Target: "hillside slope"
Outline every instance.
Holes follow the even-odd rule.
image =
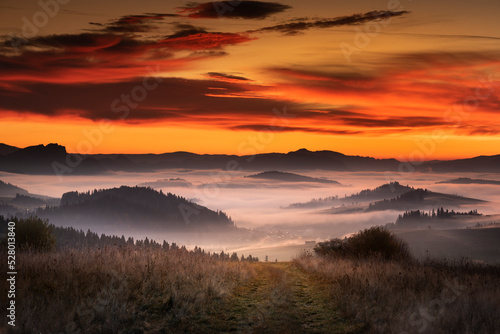
[[[85,193],[73,192],[65,193],[62,197],[60,206],[40,209],[36,212],[38,216],[49,219],[54,225],[91,227],[96,225],[103,226],[110,226],[134,229],[179,230],[200,230],[223,228],[234,228],[234,223],[224,212],[211,210],[207,208],[188,201],[184,198],[170,193],[166,194],[154,190],[150,188],[121,186],[123,187],[117,188],[90,191]]]
[[[374,189],[366,189],[359,192],[359,193],[350,195],[343,198],[335,197],[329,197],[316,199],[312,199],[311,201],[303,203],[293,203],[286,208],[298,209],[301,208],[317,208],[344,204],[361,203],[389,199],[415,189],[414,188],[402,185],[397,182],[392,182],[380,186]]]
[[[308,176],[292,173],[276,171],[266,171],[261,173],[245,176],[247,178],[268,180],[284,182],[305,182],[320,183],[333,184],[340,185],[340,183],[336,181],[327,179],[310,177]]]

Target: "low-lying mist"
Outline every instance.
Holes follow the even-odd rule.
[[[359,172],[305,171],[293,172],[315,178],[325,178],[340,182],[342,186],[326,183],[302,182],[287,182],[245,178],[253,172],[206,170],[165,170],[154,173],[111,173],[95,176],[69,175],[59,178],[53,175],[25,175],[6,173],[0,173],[0,179],[26,189],[31,193],[57,197],[68,191],[81,191],[117,187],[124,185],[133,186],[143,183],[167,180],[156,184],[169,186],[154,189],[182,196],[210,209],[224,211],[233,219],[237,227],[252,230],[255,236],[247,240],[255,246],[265,247],[294,244],[300,244],[307,240],[323,240],[335,237],[342,237],[374,225],[383,225],[394,221],[401,212],[393,211],[368,212],[353,214],[331,214],[321,213],[315,209],[285,209],[289,204],[309,201],[314,198],[323,198],[332,196],[345,197],[365,189],[371,189],[392,181],[398,181],[402,184],[434,191],[459,195],[489,201],[487,203],[465,207],[461,211],[475,209],[484,214],[500,213],[500,186],[481,184],[436,184],[436,182],[462,177],[496,180],[500,179],[497,174],[483,174],[463,173],[459,174]],[[160,234],[147,231],[129,231],[117,226],[111,230],[108,228],[95,231],[99,233],[122,234],[139,238],[149,237],[161,241],[177,242],[191,246],[198,245],[213,249],[235,248],[234,242],[229,242],[227,237],[219,235],[174,234],[170,233]],[[74,226],[85,230],[85,226]]]

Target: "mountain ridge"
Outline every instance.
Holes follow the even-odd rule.
[[[277,171],[265,171],[260,173],[245,176],[245,178],[262,179],[267,180],[287,182],[303,182],[324,183],[329,184],[342,185],[338,182],[333,180],[320,178],[311,177],[303,175],[293,173]]]
[[[214,211],[189,201],[182,197],[169,193],[165,194],[148,187],[134,187],[122,186],[118,188],[101,189],[85,192],[72,191],[62,195],[60,205],[38,209],[36,215],[50,220],[54,225],[67,226],[79,225],[88,228],[95,226],[118,226],[131,229],[139,229],[151,228],[159,231],[176,230],[191,230],[202,231],[208,229],[229,229],[236,228],[233,221],[223,211]]]
[[[260,171],[273,170],[288,171],[311,170],[348,171],[384,171],[401,173],[410,162],[401,162],[395,159],[379,159],[367,156],[349,155],[330,150],[311,151],[304,148],[286,153],[265,153],[253,155],[199,154],[182,151],[158,154],[98,154],[88,155],[68,153],[65,147],[57,144],[31,146],[21,149],[15,149],[7,154],[0,154],[0,171],[30,174],[97,174],[116,171],[135,172],[141,172],[180,168],[197,169],[214,169]],[[500,172],[500,155],[493,155],[454,160],[434,160],[412,165],[414,171],[429,172]]]

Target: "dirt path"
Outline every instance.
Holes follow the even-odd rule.
[[[253,279],[248,282],[237,287],[234,296],[234,304],[232,308],[234,315],[232,319],[234,323],[232,331],[244,333],[358,333],[360,327],[344,320],[341,316],[332,306],[328,299],[325,287],[316,282],[305,273],[290,263],[255,263],[256,274]]]

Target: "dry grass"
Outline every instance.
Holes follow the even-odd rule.
[[[323,289],[319,288],[311,277],[289,263],[235,262],[217,259],[197,253],[184,251],[126,247],[121,247],[87,250],[62,250],[45,253],[18,253],[18,261],[16,326],[12,333],[234,333],[358,333],[360,325],[344,320],[330,303]],[[0,286],[4,292],[7,287],[6,281],[1,281]],[[7,307],[3,298],[0,307]],[[4,329],[6,322],[4,317],[2,323]]]
[[[294,260],[294,264],[306,272],[314,275],[328,287],[331,301],[346,317],[367,324],[367,332],[374,333],[500,333],[500,287],[499,283],[500,267],[490,267],[461,263],[428,262],[420,263],[411,261],[405,262],[387,261],[376,259],[361,261],[345,259],[327,259],[307,256]]]
[[[361,261],[345,259],[330,260],[314,257],[303,257],[291,263],[256,263],[224,261],[188,251],[122,247],[88,250],[62,250],[46,253],[18,253],[17,265],[16,327],[14,333],[257,333],[483,333],[499,333],[500,303],[499,267],[487,267],[467,264],[399,262],[376,259]],[[1,280],[0,287],[2,295],[7,291],[7,281]],[[6,309],[6,298],[0,298],[0,308]],[[0,330],[6,327],[6,318],[2,316]],[[6,273],[5,262],[0,269]]]
[[[98,250],[80,251],[74,250],[45,253],[19,253],[18,259],[16,327],[14,332],[25,333],[112,333],[217,332],[225,327],[224,316],[225,306],[235,285],[252,278],[252,270],[244,263],[214,260],[206,256],[186,252],[124,248],[107,248]],[[2,280],[0,287],[6,292],[6,281]],[[3,297],[1,308],[7,307]],[[7,325],[3,316],[2,325]]]

